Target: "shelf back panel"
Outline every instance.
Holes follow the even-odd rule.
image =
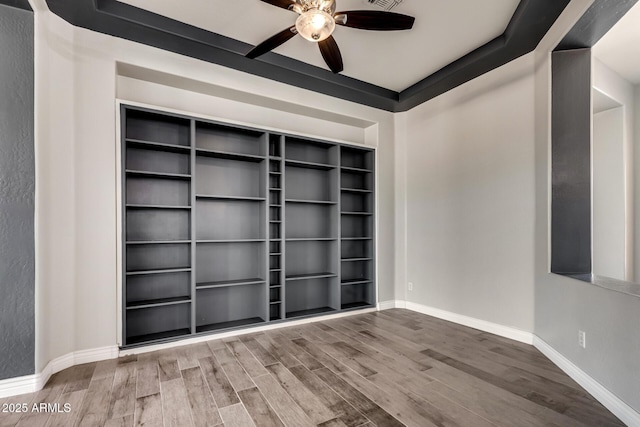
[[[203,195],[210,195],[236,197],[265,197],[265,186],[262,178],[261,164],[206,157],[197,157],[196,161],[195,182],[196,194]]]
[[[288,203],[285,212],[286,238],[326,238],[337,237],[337,230],[335,217],[337,212],[334,205],[319,205],[296,203]]]
[[[304,241],[300,242],[286,242],[286,276],[321,273],[335,273],[336,271],[334,259],[336,258],[336,250],[337,242],[331,241]]]
[[[174,145],[189,146],[190,134],[190,120],[159,114],[139,111],[129,110],[126,119],[126,138]]]
[[[147,149],[128,147],[126,150],[125,165],[127,170],[143,171],[150,172],[176,174],[190,174],[190,158],[189,154],[177,153]]]
[[[126,183],[126,204],[151,205],[174,206],[190,206],[190,186],[189,182],[176,180],[140,177],[128,177]]]
[[[196,202],[196,240],[203,240],[259,239],[266,239],[265,231],[264,208],[263,204],[253,201],[206,200]]]
[[[258,285],[248,285],[244,286],[227,287],[201,290],[197,291],[196,304],[196,325],[199,327],[221,323],[231,322],[244,319],[249,319],[257,317],[264,320],[266,316],[265,309],[265,302],[266,298],[264,286]]]
[[[190,244],[185,243],[183,244],[148,244],[131,246],[127,248],[126,257],[126,266],[128,272],[138,271],[170,269],[188,268],[191,264],[190,259]]]
[[[128,279],[126,294],[126,300],[128,304],[143,301],[155,300],[169,298],[186,297],[190,296],[191,291],[190,280],[190,272],[180,272],[178,273],[173,273],[135,276]]]
[[[190,212],[183,210],[143,209],[127,210],[126,217],[127,226],[126,231],[126,238],[128,242],[139,241],[161,241],[184,240],[190,240]]]
[[[326,171],[299,167],[287,166],[285,169],[285,175],[286,199],[294,199],[320,201],[337,201],[332,199],[333,193],[331,175],[331,171]]]
[[[240,280],[252,278],[259,278],[265,280],[265,243],[215,243],[211,244],[197,244],[196,249],[196,263],[197,267],[196,276],[197,283],[204,283],[235,280]]]
[[[211,124],[198,123],[196,131],[196,147],[209,150],[254,155],[265,155],[265,149],[262,137],[265,133],[248,130],[240,129]]]

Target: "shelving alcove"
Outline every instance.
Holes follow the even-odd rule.
[[[122,181],[123,347],[162,342],[207,333],[375,306],[375,225],[374,150],[233,125],[137,107],[121,105]]]

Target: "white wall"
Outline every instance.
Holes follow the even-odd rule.
[[[621,106],[593,114],[592,159],[593,210],[592,239],[593,250],[592,269],[594,274],[626,281],[625,268],[625,246],[626,242],[625,213],[625,191],[627,187],[625,180],[624,141],[623,128],[624,112]]]
[[[37,126],[38,224],[37,237],[38,276],[36,287],[38,295],[37,369],[41,370],[51,359],[75,351],[116,345],[118,332],[117,291],[118,276],[117,203],[117,169],[116,98],[208,117],[326,138],[363,143],[378,147],[378,219],[382,224],[394,222],[394,122],[392,114],[329,97],[142,45],[73,27],[46,10],[37,10],[37,89]],[[393,250],[394,234],[392,226],[379,229],[379,300],[393,300],[394,262]]]
[[[406,149],[397,155],[404,157],[406,178],[407,280],[414,283],[413,291],[407,292],[408,301],[531,332],[533,328],[534,170],[534,100],[533,55],[529,54],[430,101],[408,112]]]
[[[621,255],[619,248],[616,255],[610,252],[606,255],[612,262],[614,257],[618,257],[623,266],[622,274],[612,275],[617,270],[609,270],[609,274],[600,273],[599,269],[593,269],[594,273],[619,279],[633,281],[638,276],[636,272],[640,272],[640,262],[637,258],[634,248],[638,243],[634,242],[635,217],[640,210],[636,208],[634,192],[634,128],[635,117],[634,86],[595,57],[593,57],[593,88],[616,103],[622,106],[619,112],[621,116],[621,123],[619,128],[620,138],[620,152],[617,156],[622,156],[617,173],[622,174],[620,182],[609,191],[617,192],[617,199],[623,198],[612,203],[616,204],[619,211],[617,220],[607,219],[615,222],[611,224],[612,231],[616,234],[622,234],[624,240]],[[597,226],[596,209],[604,207],[599,195],[594,193],[594,226]],[[601,265],[602,250],[598,255],[598,242],[594,239],[594,266]],[[594,169],[602,154],[594,151],[593,158]],[[594,184],[598,183],[599,178],[594,172]],[[594,121],[594,138],[596,137],[597,125]],[[610,214],[614,209],[612,204]],[[613,198],[613,193],[608,195]]]
[[[640,334],[637,329],[640,324],[640,298],[602,288],[580,281],[549,273],[550,144],[551,73],[550,52],[577,20],[590,4],[591,0],[573,1],[536,50],[535,99],[535,267],[535,334],[578,367],[637,411],[640,411],[640,355]],[[578,329],[587,333],[587,346],[584,350],[578,346]]]

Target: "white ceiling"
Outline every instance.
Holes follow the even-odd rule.
[[[334,36],[341,50],[344,62],[344,75],[396,91],[403,90],[502,34],[519,4],[519,0],[406,0],[392,11],[417,17],[414,27],[411,31],[387,32],[366,31],[337,26]],[[254,45],[295,23],[296,14],[267,4],[259,0],[119,0],[125,3]],[[299,37],[295,37],[274,52],[320,67],[327,68],[316,45]],[[337,0],[337,11],[360,10],[382,10],[368,4],[366,0]]]
[[[634,84],[640,84],[640,3],[637,3],[593,48],[594,55],[604,63],[628,81]]]

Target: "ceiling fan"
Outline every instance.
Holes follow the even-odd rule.
[[[382,31],[406,30],[412,29],[415,17],[390,12],[362,10],[356,11],[336,12],[336,0],[260,0],[271,5],[296,12],[300,15],[294,25],[276,34],[253,48],[246,56],[251,59],[256,58],[276,48],[292,38],[297,34],[312,42],[316,42],[325,61],[333,73],[340,73],[343,69],[343,63],[341,53],[335,40],[332,35],[336,25],[360,29]]]

